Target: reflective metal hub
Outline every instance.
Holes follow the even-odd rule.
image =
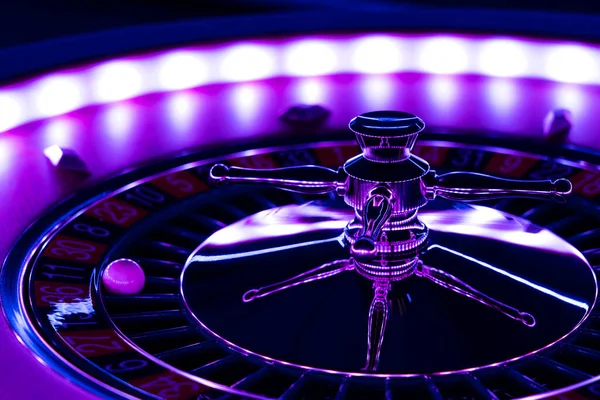
[[[388,313],[379,366],[372,374],[430,374],[480,367],[523,356],[544,348],[571,332],[582,322],[595,300],[596,286],[592,270],[578,251],[556,235],[525,220],[490,208],[443,201],[426,206],[420,213],[420,218],[430,229],[430,244],[420,257],[424,264],[461,277],[466,288],[471,287],[535,316],[535,326],[518,323],[465,296],[444,289],[444,275],[433,275],[442,285],[414,276],[390,285],[386,303]],[[340,274],[309,284],[289,288],[284,284],[277,293],[249,302],[241,301],[250,288],[260,288],[304,272],[316,265],[330,264],[346,256],[350,246],[339,234],[355,214],[339,201],[287,206],[265,211],[243,219],[213,234],[195,252],[182,277],[182,291],[188,309],[208,330],[242,351],[287,363],[343,373],[362,373],[369,344],[365,318],[370,311],[373,295],[370,281],[357,274]],[[376,298],[386,298],[380,290]],[[568,270],[569,280],[563,278]]]
[[[411,114],[394,111],[378,111],[360,115],[349,123],[362,150],[361,154],[349,160],[337,171],[315,166],[305,166],[267,170],[257,170],[216,165],[211,169],[210,176],[217,183],[260,183],[302,193],[323,193],[334,192],[343,197],[345,203],[354,209],[354,218],[350,219],[340,238],[345,238],[343,251],[327,250],[328,254],[339,254],[337,258],[306,263],[304,271],[299,273],[286,266],[287,278],[273,279],[273,283],[248,289],[240,297],[243,302],[247,303],[291,287],[331,277],[353,269],[370,282],[374,293],[368,312],[366,371],[373,371],[377,369],[390,312],[389,293],[393,290],[393,284],[414,276],[428,280],[439,286],[474,300],[530,328],[536,326],[536,316],[524,308],[518,307],[466,282],[449,271],[450,266],[442,264],[434,266],[425,263],[422,254],[428,239],[428,228],[419,219],[418,210],[437,197],[458,201],[472,201],[513,197],[528,197],[559,200],[571,192],[571,183],[566,179],[535,181],[515,181],[476,173],[456,172],[440,175],[431,170],[427,162],[410,153],[424,124],[421,119]],[[299,242],[292,242],[275,251],[279,256],[281,250],[300,246]],[[187,268],[203,258],[193,257]],[[282,266],[287,265],[288,260],[279,260]],[[448,253],[456,251],[448,247]]]

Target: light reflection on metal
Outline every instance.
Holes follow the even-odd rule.
[[[165,365],[164,364],[165,368],[169,368],[174,371],[174,367]],[[336,373],[340,373],[339,371],[335,371],[331,370],[326,372]],[[194,380],[200,379],[192,376],[190,379],[196,379]],[[367,374],[355,374],[361,376],[365,375],[369,375]],[[24,327],[26,324],[25,322],[21,321]],[[448,373],[453,373],[456,371],[448,371],[450,372],[445,372]],[[383,376],[385,377],[387,375],[377,375],[379,376]],[[266,151],[263,149],[259,150],[262,151]],[[139,182],[134,183],[137,184],[141,182]],[[591,380],[586,381],[589,383],[590,381]],[[19,337],[20,339],[20,336],[16,336]],[[443,374],[445,373],[440,373]]]
[[[374,292],[374,296],[368,314],[368,330],[367,335],[368,341],[366,361],[366,366],[362,369],[365,371],[376,371],[378,366],[387,322],[389,317],[388,293],[391,288],[391,283],[383,281],[381,282],[374,282],[373,286]]]
[[[312,241],[283,246],[274,247],[266,249],[246,252],[220,255],[196,255],[190,258],[186,264],[197,262],[211,262],[236,259],[261,255],[293,249],[331,242],[342,242],[343,238],[341,236],[333,238],[313,241]]]
[[[524,219],[490,208],[472,204],[465,208],[453,208],[441,210],[425,208],[419,212],[419,220],[428,226],[432,231],[479,237],[532,248],[552,250],[556,254],[573,255],[573,247],[550,231],[539,227]],[[279,237],[290,236],[320,230],[328,230],[335,232],[342,230],[355,215],[351,209],[339,207],[333,209],[329,203],[310,202],[302,205],[289,205],[259,212],[214,233],[209,242],[211,246],[224,247]],[[582,261],[586,261],[584,257],[578,254]]]
[[[466,259],[516,281],[526,285],[534,289],[551,296],[557,299],[587,311],[589,310],[589,305],[558,293],[550,289],[535,283],[485,262],[452,249],[435,244],[428,247],[428,251],[436,248],[453,254]]]
[[[53,303],[52,307],[54,311],[50,314],[48,314],[49,321],[54,328],[57,329],[64,325],[65,317],[75,314],[81,314],[85,316],[78,322],[74,324],[84,325],[86,324],[85,320],[90,318],[95,312],[94,306],[90,297],[86,297],[88,298],[74,299],[78,301]],[[88,322],[88,324],[94,325],[96,322]]]
[[[475,300],[515,320],[520,322],[529,327],[535,326],[536,322],[535,318],[530,314],[526,312],[522,312],[481,292],[453,275],[439,269],[427,266],[420,262],[415,272],[419,276],[430,280],[434,283],[443,287],[451,290],[461,295]]]
[[[348,160],[337,170],[309,165],[275,169],[256,169],[233,167],[218,163],[211,168],[209,175],[214,184],[234,183],[265,184],[289,191],[307,194],[336,193],[356,213],[344,230],[342,245],[349,248],[350,268],[341,268],[332,273],[329,269],[341,260],[323,264],[299,275],[259,288],[249,289],[242,297],[242,301],[247,302],[290,287],[330,277],[351,269],[373,282],[375,292],[368,318],[369,331],[366,370],[373,370],[377,367],[386,324],[379,319],[387,314],[387,306],[381,305],[388,290],[381,289],[415,274],[454,292],[473,299],[529,327],[535,326],[535,317],[493,298],[445,271],[423,265],[420,258],[428,237],[428,227],[418,219],[418,211],[437,197],[464,202],[515,197],[529,197],[546,200],[564,201],[564,196],[570,194],[573,185],[566,179],[548,180],[512,180],[471,172],[454,172],[438,175],[426,161],[411,154],[419,134],[424,128],[424,122],[413,114],[396,111],[376,111],[356,116],[349,125],[362,151],[359,155]],[[229,248],[210,241],[201,246],[186,265],[186,269],[204,261],[223,260],[264,254],[269,251],[284,251],[301,245],[291,244],[248,252],[237,253],[235,244]],[[283,233],[297,232],[293,222],[289,229],[285,223]],[[211,250],[233,253],[212,255]],[[448,41],[444,47],[451,48],[457,43]],[[465,66],[456,64],[452,68],[459,69]]]
[[[346,271],[354,270],[354,266],[351,260],[338,260],[331,263],[324,264],[316,268],[281,282],[251,290],[245,292],[241,299],[245,302],[249,302],[286,289],[295,286],[330,277]]]
[[[469,209],[457,209],[440,212],[435,210],[423,210],[419,215],[419,219],[434,231],[460,234],[461,235],[481,237],[527,247],[549,249],[558,254],[573,254],[572,246],[550,231],[536,226],[528,221],[491,208],[475,205],[469,205]],[[584,256],[579,254],[580,259],[585,260]]]
[[[237,167],[229,167],[223,164],[215,164],[210,171],[210,177],[213,181],[221,183],[244,183],[269,184],[285,190],[296,192],[315,194],[322,194],[333,192],[344,193],[346,189],[345,181],[346,177],[345,173],[341,170],[335,171],[324,167],[316,166],[302,166],[277,169],[259,170]]]
[[[79,155],[77,152],[71,149],[61,147],[57,145],[52,145],[44,149],[44,154],[50,161],[53,166],[63,170],[75,172],[86,175],[89,174],[89,170],[84,160]]]
[[[199,247],[195,260],[217,261],[226,262],[231,260],[229,252],[239,261],[243,255],[235,252],[236,247],[257,248],[262,250],[245,252],[251,257],[276,251],[285,259],[291,246],[270,247],[268,243],[283,236],[289,236],[288,242],[294,242],[295,236],[310,237],[316,233],[329,232],[333,237],[354,215],[353,211],[334,202],[312,202],[301,206],[291,205],[265,211],[245,218],[217,232]],[[427,221],[431,231],[439,237],[459,237],[458,242],[464,242],[462,233],[445,227],[462,226],[471,233],[470,226],[485,225],[483,238],[491,242],[506,243],[506,249],[512,249],[515,244],[539,252],[540,257],[552,257],[556,254],[563,254],[568,257],[566,268],[589,268],[585,260],[576,249],[550,232],[518,217],[485,207],[468,205],[455,208],[450,202],[441,209],[425,209],[418,216]],[[490,297],[453,275],[435,268],[427,268],[436,273],[423,276],[423,265],[416,269],[418,275],[431,278],[433,282],[473,299],[529,326],[534,325],[535,317]],[[280,282],[246,291],[243,302],[255,300],[299,285],[353,270],[352,264],[346,265],[344,260],[338,260]],[[214,330],[194,314],[204,328],[213,335],[245,354],[253,354],[265,359],[287,365],[333,373],[341,373],[356,376],[418,376],[418,374],[388,374],[366,369],[361,373],[319,368],[312,365],[302,365],[266,356],[246,348],[240,348],[225,335]],[[280,235],[276,227],[289,224],[298,228],[305,223],[305,227],[287,235]],[[583,307],[586,303],[581,302],[577,315],[587,316],[590,305]],[[511,234],[521,234],[522,243],[517,243],[511,238]],[[328,240],[308,241],[314,245],[324,244]],[[368,319],[368,326],[378,326],[373,319]],[[540,348],[514,359],[521,358],[541,350]],[[450,374],[458,371],[439,371],[440,375]],[[333,243],[341,238],[337,236],[329,239]],[[483,367],[479,366],[463,370],[472,371]],[[376,352],[372,352],[371,360],[377,357]],[[307,252],[312,246],[302,246]],[[439,245],[428,249],[432,250],[438,247],[448,247]],[[194,265],[188,261],[186,269]],[[525,282],[512,280],[520,285]],[[230,236],[230,241],[221,240]],[[495,362],[485,367],[500,364]],[[447,264],[455,264],[451,259]],[[323,274],[329,266],[328,274]],[[371,343],[379,343],[372,338]],[[466,289],[457,291],[456,287]],[[259,290],[261,296],[255,296]],[[256,232],[260,237],[253,237]],[[425,255],[432,255],[430,250]]]
[[[309,203],[304,205],[292,205],[263,211],[230,226],[234,229],[220,230],[211,235],[210,245],[224,246],[250,242],[272,237],[278,237],[299,234],[316,230],[326,230],[339,231],[345,227],[351,215],[343,210],[333,212],[329,208]]]

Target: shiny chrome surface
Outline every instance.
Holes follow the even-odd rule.
[[[481,368],[532,354],[550,346],[570,333],[586,318],[595,301],[597,291],[594,273],[582,255],[572,246],[551,232],[521,218],[482,206],[463,205],[443,200],[422,209],[418,217],[429,226],[432,243],[420,257],[431,279],[419,279],[424,267],[405,279],[392,284],[388,296],[391,306],[385,326],[378,322],[385,311],[380,301],[375,301],[371,281],[360,274],[341,274],[350,269],[343,261],[351,245],[340,238],[340,232],[356,215],[340,202],[332,201],[282,207],[255,214],[218,231],[197,249],[183,272],[181,289],[188,308],[206,330],[240,351],[287,365],[346,374],[392,376],[447,373]],[[269,287],[278,294],[246,303],[241,299]],[[217,301],[224,309],[217,315],[206,309],[205,303]],[[411,299],[404,312],[397,308],[396,302],[403,295]],[[222,319],[222,315],[237,321],[234,329]],[[389,339],[379,346],[382,328]],[[379,364],[376,370],[362,371],[366,367],[375,368],[379,349]],[[313,265],[323,265],[318,269],[305,273]],[[323,279],[322,273],[330,273],[329,279]],[[302,286],[300,280],[314,283]],[[370,354],[366,366],[364,354]],[[570,280],[561,279],[566,272]],[[211,281],[209,289],[204,282]]]
[[[370,192],[363,210],[362,219],[362,230],[356,235],[356,240],[352,243],[350,252],[352,256],[360,256],[372,255],[376,252],[377,248],[376,244],[382,234],[382,230],[385,224],[387,224],[392,214],[392,203],[394,199],[394,193],[383,185],[373,188]]]
[[[521,197],[536,198],[547,200],[564,201],[564,197],[572,192],[572,185],[568,179],[529,181],[505,179],[477,173],[454,172],[441,175],[431,174],[426,177],[428,199],[432,200],[439,196],[450,200],[461,201],[476,201],[512,197]]]
[[[413,232],[404,222],[414,217],[416,211],[438,196],[458,201],[472,201],[512,197],[532,197],[562,201],[564,196],[571,192],[572,186],[567,179],[533,181],[529,180],[510,180],[477,173],[457,172],[441,175],[431,171],[427,162],[410,153],[425,124],[421,119],[409,113],[394,111],[378,111],[363,114],[353,119],[350,124],[363,153],[347,161],[337,172],[331,169],[314,166],[305,166],[276,169],[255,169],[230,167],[220,164],[212,167],[210,175],[215,183],[242,183],[269,184],[273,186],[302,193],[321,193],[335,192],[344,198],[345,202],[356,210],[357,221],[362,227],[349,239],[352,243],[351,255],[374,258],[367,263],[373,264],[379,255],[397,252],[401,253],[403,248],[418,249],[428,233],[423,228]],[[405,230],[411,239],[391,241],[387,231]],[[370,217],[374,209],[372,202],[376,200],[386,212],[376,217]],[[379,195],[374,197],[373,192],[389,192],[383,198]],[[393,229],[400,225],[405,229]]]
[[[251,289],[243,294],[242,299],[245,302],[249,302],[254,300],[286,289],[295,286],[314,281],[327,278],[346,271],[354,269],[354,265],[348,260],[339,260],[324,264],[312,270],[303,273],[281,282],[255,289]]]
[[[536,320],[531,314],[520,311],[506,304],[496,300],[479,291],[473,287],[452,275],[439,269],[427,266],[420,262],[416,270],[417,276],[426,278],[438,285],[462,295],[473,299],[517,321],[521,322],[526,326],[531,327],[535,326]]]
[[[424,277],[446,289],[478,301],[529,327],[535,326],[535,316],[522,312],[482,292],[443,270],[422,265],[420,258],[428,233],[426,228],[412,226],[410,222],[418,218],[416,211],[438,196],[457,201],[471,201],[515,197],[531,197],[561,201],[573,188],[567,179],[538,181],[510,180],[477,173],[455,172],[439,176],[430,170],[427,162],[410,154],[425,123],[413,114],[396,111],[377,111],[363,114],[353,119],[349,124],[363,153],[345,162],[343,169],[347,175],[343,185],[336,171],[314,166],[304,166],[281,169],[230,169],[223,165],[212,166],[210,176],[216,183],[229,182],[263,183],[304,193],[326,193],[335,191],[355,210],[357,230],[352,230],[350,220],[345,230],[345,236],[350,238],[350,262],[359,274],[374,282],[376,288],[369,315],[369,331],[366,370],[374,370],[378,363],[385,330],[385,323],[377,322],[383,314],[387,317],[387,308],[381,306],[388,291],[380,288],[413,276],[416,265],[421,265],[417,277]],[[268,293],[333,276],[347,269],[338,270],[333,274],[320,271],[332,264],[326,264],[278,283],[271,284],[262,289],[252,289],[244,294],[245,303],[249,294],[253,298],[262,290]],[[392,241],[387,232],[393,232]]]
[[[391,288],[390,282],[373,282],[374,295],[369,310],[368,316],[367,349],[366,364],[363,371],[375,371],[378,365],[386,327],[389,316],[388,294]]]
[[[209,174],[214,183],[242,183],[269,184],[282,189],[307,194],[321,194],[334,191],[341,195],[345,193],[345,184],[346,178],[344,173],[341,169],[337,171],[327,168],[316,166],[288,167],[290,168],[258,170],[246,168],[234,167],[228,167],[222,164],[217,164],[211,168]]]
[[[363,153],[364,158],[370,161],[381,163],[396,163],[401,162],[410,157],[410,152],[415,145],[419,133],[424,129],[425,124],[421,119],[414,115],[408,113],[384,111],[377,111],[363,114],[356,117],[350,121],[349,128],[355,133],[357,141]]]

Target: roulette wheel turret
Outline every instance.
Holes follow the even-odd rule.
[[[209,169],[212,182],[266,185],[304,194],[337,194],[354,212],[347,212],[347,226],[338,232],[332,232],[328,241],[322,238],[322,229],[313,230],[308,222],[299,235],[288,235],[283,245],[281,238],[282,232],[293,232],[310,215],[320,215],[320,224],[336,224],[344,213],[319,204],[313,212],[310,205],[291,209],[287,206],[254,215],[215,233],[194,251],[186,264],[182,278],[182,295],[191,311],[208,300],[199,294],[202,282],[211,281],[222,287],[215,269],[222,269],[223,279],[243,268],[248,271],[256,264],[270,264],[275,267],[288,265],[304,251],[309,252],[313,245],[328,243],[323,258],[311,257],[322,261],[321,266],[307,265],[307,271],[281,281],[248,290],[241,295],[241,302],[246,303],[301,285],[333,277],[344,272],[355,271],[373,285],[373,294],[368,311],[366,364],[361,371],[377,371],[392,303],[404,296],[418,297],[417,291],[405,286],[400,293],[389,296],[394,283],[413,277],[425,278],[438,285],[481,303],[528,327],[535,328],[536,318],[531,314],[517,309],[482,292],[443,269],[443,257],[434,258],[438,268],[423,263],[427,250],[438,248],[509,276],[511,272],[503,271],[455,250],[428,241],[429,229],[419,217],[419,210],[437,197],[463,202],[523,197],[564,201],[563,197],[571,192],[572,186],[568,179],[546,180],[512,180],[471,172],[452,172],[440,175],[430,169],[426,161],[411,154],[418,135],[424,128],[423,120],[411,114],[392,111],[381,111],[362,114],[351,121],[350,128],[354,131],[362,153],[348,160],[337,170],[315,166],[299,166],[277,169],[249,169],[218,164]],[[561,259],[561,267],[567,262],[589,279],[593,277],[588,265],[573,251],[568,261]],[[535,261],[558,256],[534,246],[524,252]],[[339,337],[349,336],[351,327],[332,319],[335,326],[315,328],[332,332],[339,328]],[[525,272],[539,286],[546,275],[557,275],[549,264],[537,277],[533,271]],[[271,234],[263,234],[260,238],[252,237],[254,225],[271,226]],[[456,328],[452,326],[414,328],[442,332],[447,337]],[[467,210],[476,225],[478,213],[486,213],[483,208]],[[337,284],[328,291],[343,291],[341,296],[357,296],[351,288],[345,293]],[[541,304],[551,285],[541,285],[542,296],[534,301]],[[346,257],[336,260],[340,245],[346,249]],[[433,214],[448,218],[455,213],[438,211]],[[512,276],[516,280],[531,288],[522,276]],[[524,249],[508,245],[507,250],[517,253]],[[258,268],[255,275],[265,275],[269,269]],[[506,287],[504,292],[517,294],[518,289]],[[492,248],[500,243],[484,243],[479,246]],[[470,316],[476,325],[483,322],[475,316]],[[457,225],[455,235],[461,236],[463,230]],[[403,336],[396,332],[390,335],[397,340]],[[522,331],[520,341],[527,341],[527,335]],[[434,298],[436,294],[428,293],[422,297]],[[517,217],[505,216],[507,221],[513,221]],[[457,262],[449,256],[445,263]],[[431,313],[427,311],[423,317],[427,321]],[[292,297],[290,303],[297,303],[297,297]],[[588,300],[593,301],[594,295],[591,291]],[[277,330],[260,325],[260,329]],[[223,290],[220,294],[226,298],[228,294]],[[306,292],[305,296],[314,296],[313,292]],[[304,362],[311,363],[305,353]],[[201,324],[203,319],[195,314]],[[410,327],[400,327],[406,332]],[[457,206],[445,206],[451,210]],[[476,328],[463,327],[471,331]]]

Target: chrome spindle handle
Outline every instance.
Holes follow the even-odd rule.
[[[303,166],[274,169],[252,169],[236,167],[229,167],[222,164],[215,164],[210,171],[210,177],[213,182],[218,183],[247,183],[268,184],[282,189],[305,194],[323,194],[335,191],[340,195],[344,195],[346,184],[346,176],[342,169],[336,171],[328,168],[316,166]]]
[[[426,191],[428,199],[432,200],[438,196],[447,199],[461,201],[474,201],[512,197],[526,197],[564,201],[563,196],[570,194],[572,189],[570,181],[566,179],[548,180],[514,180],[501,178],[483,174],[466,172],[455,172],[439,175],[432,171],[424,180],[427,187]]]
[[[336,260],[300,274],[286,280],[255,289],[252,289],[244,293],[242,297],[242,301],[246,303],[289,288],[295,286],[330,277],[346,271],[354,269],[354,264],[349,261],[351,260]]]
[[[373,286],[374,288],[374,296],[369,310],[368,319],[368,344],[366,360],[366,364],[362,371],[375,371],[378,365],[385,333],[387,321],[389,317],[388,294],[391,287],[389,282],[375,282]]]
[[[370,191],[369,196],[363,208],[362,222],[363,226],[355,242],[351,248],[351,254],[361,256],[374,254],[376,251],[376,243],[380,236],[384,225],[389,219],[392,213],[393,207],[393,194],[386,186],[377,186]]]
[[[441,270],[431,267],[419,263],[416,272],[417,276],[426,278],[443,287],[451,290],[457,293],[475,300],[501,313],[510,318],[520,322],[526,326],[531,327],[535,326],[536,322],[535,318],[530,314],[519,310],[495,299],[483,293],[451,274]]]

